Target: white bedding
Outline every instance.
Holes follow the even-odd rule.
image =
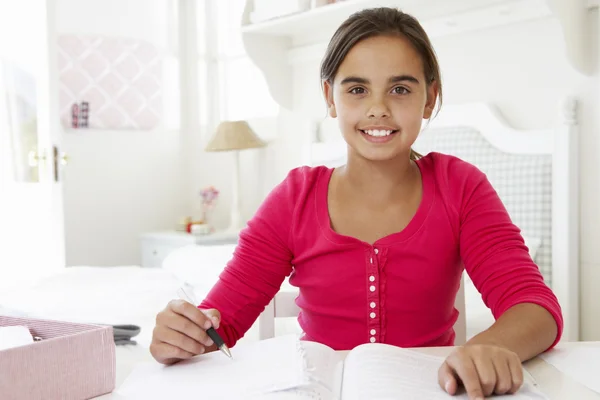
[[[17,314],[38,318],[62,320],[77,322],[108,324],[133,324],[141,327],[141,333],[134,339],[143,346],[149,345],[156,315],[175,295],[180,283],[170,272],[160,269],[150,269],[126,267],[71,267],[58,274],[44,279],[23,288],[16,288],[0,293],[0,313]],[[202,296],[203,292],[196,295]]]
[[[41,279],[26,286],[0,291],[0,315],[27,316],[37,318],[112,325],[131,324],[139,326],[142,332],[133,339],[141,346],[149,347],[157,313],[165,307],[169,301],[177,297],[177,289],[183,285],[191,285],[197,301],[203,299],[216,281],[219,274],[231,257],[234,247],[230,245],[214,246],[200,246],[190,245],[176,250],[165,259],[162,268],[143,268],[135,266],[109,267],[70,267],[57,274]],[[297,323],[294,319],[283,319],[277,322],[276,329],[278,333],[300,332]],[[245,335],[243,341],[258,340],[258,327],[256,323]]]

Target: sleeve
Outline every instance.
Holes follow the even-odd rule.
[[[557,338],[550,348],[554,347],[562,335],[563,323],[561,308],[555,295],[545,283],[539,268],[533,261],[521,235],[520,229],[512,222],[506,209],[498,195],[485,175],[471,164],[468,168],[462,194],[462,203],[459,211],[460,219],[460,252],[466,270],[485,303],[491,310],[496,319],[511,307],[521,303],[533,303],[543,307],[554,317],[558,330]]]
[[[231,347],[247,332],[278,291],[283,281],[292,271],[292,254],[289,243],[289,239],[293,218],[295,199],[294,192],[298,182],[289,175],[284,181],[274,188],[242,231],[232,258],[227,264],[216,283],[198,307],[203,309],[212,308],[217,309],[221,314],[221,323],[218,332],[223,338],[226,344]]]

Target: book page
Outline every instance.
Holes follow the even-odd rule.
[[[341,376],[343,365],[343,357],[337,352],[322,344],[314,342],[302,341],[301,345],[304,349],[307,361],[306,369],[309,379],[314,383],[323,387],[332,394],[339,393],[341,381]]]
[[[449,395],[439,387],[437,376],[439,368],[445,359],[407,349],[381,344],[366,344],[353,349],[346,358],[343,377],[342,396],[343,400],[352,400],[413,399],[448,400]],[[548,399],[545,395],[535,388],[531,383],[526,381],[520,391],[514,395],[494,396],[494,399],[503,398],[514,400],[539,399]],[[468,400],[468,396],[464,392],[451,398]]]
[[[328,400],[339,399],[341,384],[343,365],[343,356],[329,347],[316,342],[306,341],[301,341],[300,345],[306,357],[305,370],[310,383],[298,387],[249,398],[245,400],[252,400],[256,399],[265,400]]]

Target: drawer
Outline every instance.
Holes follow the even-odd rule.
[[[183,246],[181,245],[163,245],[154,243],[151,245],[142,246],[142,267],[149,268],[160,268],[164,259],[166,258],[166,256],[176,249]]]

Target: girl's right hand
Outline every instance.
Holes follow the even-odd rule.
[[[201,310],[185,300],[173,300],[157,316],[150,349],[152,356],[160,363],[169,365],[184,359],[188,359],[196,355],[216,350],[217,348],[211,338],[207,335],[206,330],[211,327],[218,328],[220,323],[220,313],[215,309]]]

